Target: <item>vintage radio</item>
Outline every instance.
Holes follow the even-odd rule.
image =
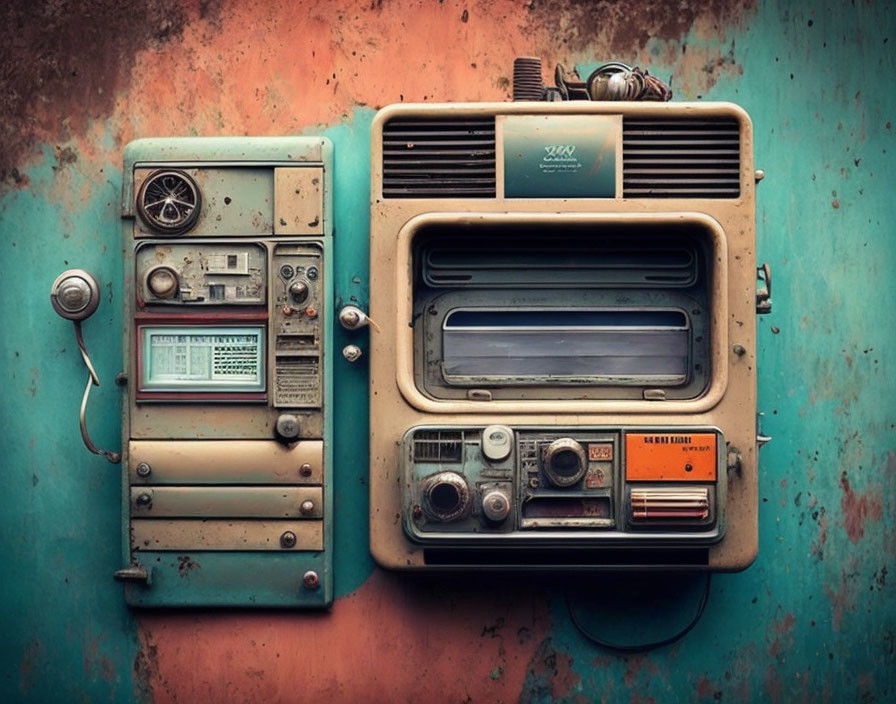
[[[767,303],[768,291],[757,283],[752,135],[749,117],[733,104],[559,103],[522,102],[502,104],[405,105],[383,108],[373,122],[370,318],[379,324],[371,332],[371,449],[370,472],[371,550],[380,565],[400,569],[544,568],[589,569],[631,567],[736,570],[750,565],[757,552],[757,444],[755,342],[757,302]]]
[[[138,606],[222,605],[321,607],[332,600],[332,364],[332,146],[325,138],[299,138],[213,138],[137,140],[126,147],[122,205],[126,304],[124,339],[127,391],[123,430],[126,567],[116,575],[125,582],[127,602]]]

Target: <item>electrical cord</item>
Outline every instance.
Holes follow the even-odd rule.
[[[568,592],[565,597],[567,606],[572,622],[583,637],[590,642],[604,648],[622,653],[634,654],[646,652],[672,644],[682,639],[696,626],[703,614],[709,597],[712,573],[707,572],[706,576],[705,585],[694,617],[683,629],[669,637],[655,641],[637,644],[620,644],[605,640],[593,634],[583,625],[574,608]]]

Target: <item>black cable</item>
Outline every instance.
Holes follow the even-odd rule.
[[[709,597],[712,573],[707,572],[704,589],[700,599],[696,613],[690,622],[679,632],[667,638],[652,642],[630,645],[613,643],[602,639],[592,634],[584,627],[576,613],[570,600],[569,593],[566,594],[566,603],[572,622],[583,637],[589,641],[601,647],[623,653],[642,653],[672,644],[680,640],[692,630],[699,621],[703,614]]]

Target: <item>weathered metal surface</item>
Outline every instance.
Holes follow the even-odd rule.
[[[896,16],[884,2],[704,3],[535,2],[323,3],[150,2],[135,6],[95,1],[78,3],[8,3],[0,10],[6,35],[0,73],[3,189],[0,218],[3,271],[4,477],[0,516],[4,563],[0,694],[4,701],[401,701],[889,701],[896,687],[896,599],[894,595],[896,444],[892,343],[896,338],[891,178],[894,55],[890,47]],[[705,615],[683,642],[655,653],[622,657],[593,648],[575,632],[565,608],[568,579],[417,580],[373,570],[367,548],[366,361],[336,360],[337,441],[335,451],[337,599],[330,614],[128,612],[113,572],[119,568],[120,496],[117,470],[81,447],[76,416],[85,375],[69,326],[52,312],[47,296],[53,277],[69,265],[84,268],[99,278],[104,301],[83,330],[102,384],[90,398],[91,433],[99,446],[115,447],[119,433],[121,294],[119,213],[121,148],[137,136],[325,133],[335,144],[336,302],[366,305],[368,157],[371,108],[399,101],[501,100],[509,97],[513,56],[525,54],[578,65],[581,76],[607,59],[618,58],[672,79],[676,98],[734,100],[754,117],[756,164],[768,173],[758,189],[758,254],[775,269],[774,312],[759,321],[759,396],[763,431],[775,438],[760,455],[760,557],[745,573],[715,576]],[[658,576],[635,584],[587,579],[573,602],[587,624],[610,638],[644,640],[674,630],[692,616],[699,585],[674,586]],[[338,328],[334,348],[366,344],[366,336]],[[183,578],[214,581],[179,554],[184,558]],[[620,608],[638,590],[640,610]]]

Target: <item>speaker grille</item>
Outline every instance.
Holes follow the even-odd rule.
[[[647,119],[623,118],[623,198],[737,198],[740,194],[740,126],[736,118],[700,119]]]
[[[406,118],[390,120],[383,128],[383,198],[494,198],[496,194],[495,151],[495,117],[481,118]]]

